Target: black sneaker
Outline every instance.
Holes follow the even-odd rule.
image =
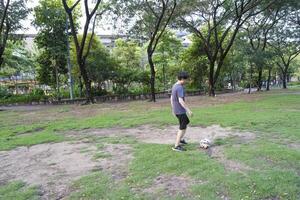
[[[180,142],[181,144],[186,145],[188,144],[183,138]]]
[[[186,151],[183,147],[179,146],[175,147],[172,147],[172,150],[180,152],[185,151]]]

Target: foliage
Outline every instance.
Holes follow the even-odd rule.
[[[30,10],[26,8],[26,0],[4,1],[4,0],[0,2],[0,14],[1,12],[0,21],[0,67],[1,69],[4,58],[2,57],[4,53],[6,48],[7,40],[15,38],[12,34],[23,28],[21,21],[26,18]]]
[[[29,73],[34,76],[35,72],[36,64],[34,60],[35,55],[27,49],[26,48],[24,42],[19,40],[17,41],[13,41],[9,40],[8,42],[7,40],[7,45],[6,50],[3,56],[4,60],[2,64],[2,69],[0,69],[0,76],[5,77],[9,77],[19,75],[23,73]]]
[[[8,92],[4,92],[3,96],[1,97],[0,95],[0,104],[13,104],[17,103],[26,104],[34,102],[44,101],[48,99],[48,96],[45,95],[43,90],[41,89],[34,89],[31,93],[27,94],[18,94],[14,95]]]
[[[149,72],[142,67],[145,67],[141,65],[142,53],[142,48],[138,46],[138,44],[132,41],[125,41],[120,39],[116,41],[116,45],[112,51],[112,55],[117,61],[113,77],[113,81],[116,85],[113,89],[116,94],[120,94],[133,93],[132,89],[136,87],[143,88],[142,90],[144,93],[147,89],[149,82]]]
[[[68,38],[66,30],[66,15],[60,0],[56,0],[52,1],[43,0],[39,1],[39,5],[34,8],[34,20],[33,24],[37,27],[39,31],[35,39],[35,42],[40,50],[37,60],[39,65],[37,78],[41,84],[45,84],[57,89],[57,79],[60,79],[60,75],[66,75],[68,71],[67,68],[67,43]]]
[[[183,51],[183,46],[180,40],[177,38],[175,33],[169,30],[166,30],[164,34],[163,34],[159,43],[158,43],[156,51],[153,57],[153,60],[155,64],[155,68],[157,75],[157,89],[160,91],[165,90],[172,87],[172,85],[176,80],[178,71],[180,71],[180,59],[181,54]]]
[[[192,44],[183,52],[182,57],[182,65],[185,70],[189,72],[190,76],[190,83],[189,83],[192,88],[202,89],[205,87],[205,83],[208,78],[208,67],[209,63],[202,48],[203,48],[203,44],[201,40],[200,40],[194,35],[192,35],[191,38]]]
[[[116,65],[116,61],[115,60],[106,47],[101,43],[100,39],[96,36],[92,39],[90,50],[89,49],[90,52],[85,64],[87,72],[87,74],[90,80],[97,84],[97,88],[94,89],[99,92],[103,89],[101,89],[104,82],[112,79],[114,75],[114,69]],[[73,76],[77,82],[78,82],[81,75],[79,67],[77,63],[76,53],[76,49],[73,41],[71,44],[71,60],[73,67]],[[78,36],[78,41],[81,42],[82,38],[82,36]],[[87,34],[87,39],[90,40],[91,34]],[[85,51],[89,48],[84,47]],[[86,45],[88,45],[87,42]]]

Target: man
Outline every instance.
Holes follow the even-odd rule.
[[[187,144],[185,140],[183,138],[186,132],[187,126],[190,122],[188,117],[187,114],[192,117],[192,113],[185,102],[185,94],[184,87],[183,87],[189,77],[187,72],[181,71],[178,75],[178,79],[177,83],[174,84],[172,88],[171,100],[171,104],[173,113],[173,115],[177,117],[179,121],[179,129],[178,131],[176,140],[175,145],[172,149],[175,151],[183,151],[185,150],[181,145]]]

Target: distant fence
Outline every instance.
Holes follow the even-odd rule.
[[[129,95],[112,95],[98,96],[94,97],[95,102],[99,103],[100,102],[121,102],[126,101],[143,100],[147,100],[151,99],[152,96],[151,93],[146,93],[148,94],[143,94],[133,95],[135,94]],[[80,98],[82,99],[76,99],[72,100],[68,99],[64,99],[59,101],[52,101],[51,104],[56,104],[54,105],[61,104],[76,104],[85,102],[87,100],[84,98]],[[171,96],[170,92],[157,92],[159,93],[155,93],[157,99],[168,98]],[[186,94],[188,96],[195,96],[204,94],[206,93],[202,90],[197,90],[193,91],[187,91]]]
[[[122,102],[126,101],[143,100],[147,100],[151,99],[151,93],[146,93],[148,94],[130,95],[112,95],[98,96],[94,97],[94,99],[96,103],[107,102]],[[63,99],[59,101],[57,100],[52,101],[50,100],[41,101],[37,102],[25,103],[14,103],[6,105],[7,106],[28,105],[53,105],[74,104],[80,104],[85,102],[87,100],[84,98],[77,98],[72,100],[70,99]],[[204,95],[207,93],[203,90],[195,90],[193,91],[186,91],[186,96],[195,96]],[[156,93],[156,99],[168,98],[171,96],[170,92],[160,92]],[[215,92],[218,94],[231,93],[235,91],[230,90],[224,90],[223,91],[219,91]]]

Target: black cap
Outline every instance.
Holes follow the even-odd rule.
[[[182,71],[178,73],[178,80],[187,79],[189,78],[189,76],[187,72],[186,71]]]

